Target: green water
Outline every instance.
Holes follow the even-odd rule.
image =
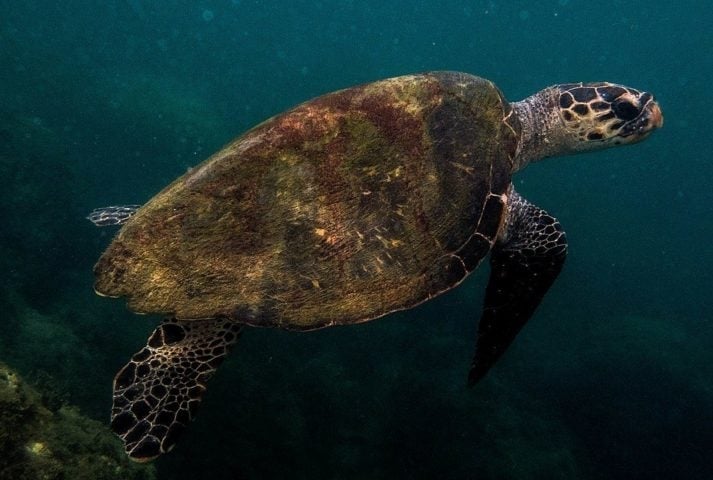
[[[700,479],[713,478],[713,310],[711,304],[713,259],[711,94],[713,9],[704,2],[624,1],[282,1],[0,1],[0,316],[0,358],[30,377],[52,378],[51,386],[88,415],[108,423],[113,375],[142,344],[159,319],[129,314],[122,301],[99,298],[92,291],[92,266],[115,232],[96,228],[83,218],[94,206],[145,202],[163,186],[253,124],[317,94],[384,77],[436,69],[462,70],[494,80],[512,101],[556,82],[608,80],[654,92],[663,107],[666,126],[639,145],[586,155],[546,160],[518,174],[513,181],[524,196],[558,217],[569,235],[570,255],[558,282],[505,356],[475,390],[465,386],[487,271],[483,268],[454,291],[416,309],[367,324],[303,334],[271,330],[249,330],[211,384],[199,416],[172,453],[156,462],[160,478],[266,479],[270,478],[349,479]]]

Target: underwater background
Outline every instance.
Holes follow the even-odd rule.
[[[567,232],[570,246],[566,267],[537,312],[490,374],[472,390],[465,387],[488,268],[485,264],[460,287],[420,307],[365,324],[306,333],[249,328],[210,385],[199,415],[171,453],[154,462],[157,479],[316,479],[713,479],[713,407],[712,206],[713,9],[702,1],[373,1],[144,0],[0,1],[0,357],[53,401],[78,406],[84,415],[108,425],[113,375],[143,343],[160,318],[132,315],[122,302],[94,295],[92,266],[117,230],[96,228],[84,218],[93,207],[143,202],[240,133],[268,117],[319,94],[384,77],[431,70],[460,70],[492,79],[510,100],[519,100],[553,83],[607,80],[654,92],[662,107],[666,125],[641,144],[578,156],[548,159],[517,174],[513,183],[526,198],[557,216]]]

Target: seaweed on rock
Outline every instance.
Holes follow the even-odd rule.
[[[78,480],[152,480],[156,477],[153,467],[134,464],[126,458],[117,439],[100,423],[85,417],[75,407],[63,406],[53,412],[42,403],[42,396],[22,380],[18,374],[4,364],[0,363],[0,480],[9,479],[15,480],[36,479],[58,480],[69,478]]]

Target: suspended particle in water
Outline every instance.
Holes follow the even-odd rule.
[[[214,12],[211,10],[207,9],[202,12],[202,17],[205,22],[209,22],[213,20],[214,18]]]
[[[524,21],[529,19],[530,14],[528,10],[521,10],[519,13],[519,18]]]

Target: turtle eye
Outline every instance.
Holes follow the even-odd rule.
[[[612,109],[618,118],[625,121],[633,120],[638,116],[640,112],[638,108],[630,102],[626,100],[622,100],[613,102]]]

